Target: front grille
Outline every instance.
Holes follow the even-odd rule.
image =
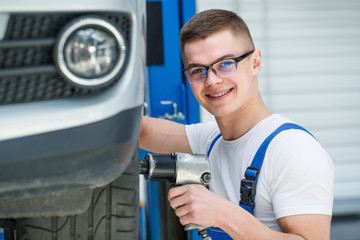
[[[113,22],[124,35],[129,49],[131,25],[129,16],[122,13],[84,13],[80,14],[76,13],[46,13],[26,14],[21,13],[11,15],[4,40],[0,42],[0,105],[57,99],[64,98],[69,98],[94,94],[105,89],[97,90],[85,90],[69,84],[57,71],[54,65],[54,59],[53,52],[55,40],[61,29],[68,23],[74,19],[83,15],[96,15],[104,17]]]

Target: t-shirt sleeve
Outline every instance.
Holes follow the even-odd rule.
[[[185,127],[188,140],[192,153],[197,154],[206,154],[209,146],[209,142],[218,134],[220,133],[217,126],[216,122],[209,122],[205,123],[202,123],[187,125]]]
[[[281,139],[279,143],[273,152],[274,163],[278,166],[271,168],[275,171],[271,172],[270,194],[272,201],[276,219],[286,216],[302,214],[323,214],[332,215],[333,199],[334,173],[333,165],[330,157],[317,141],[308,134],[297,130],[293,134]]]

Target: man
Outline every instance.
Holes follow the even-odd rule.
[[[169,192],[168,197],[170,204],[183,225],[192,223],[207,227],[218,227],[224,231],[233,239],[330,239],[330,229],[333,193],[333,166],[330,158],[321,146],[308,132],[292,129],[281,132],[271,141],[267,149],[257,183],[255,202],[254,215],[239,206],[240,194],[240,183],[256,152],[264,140],[281,125],[292,121],[282,116],[271,113],[264,103],[258,89],[257,77],[261,68],[261,52],[255,48],[246,24],[234,13],[222,10],[209,10],[197,14],[185,24],[180,33],[181,52],[185,68],[183,72],[198,102],[215,117],[216,122],[191,125],[187,126],[165,120],[143,117],[140,139],[140,147],[157,153],[182,152],[207,154],[213,141],[214,144],[209,157],[213,177],[209,190],[199,185],[189,185],[173,188]],[[214,142],[219,133],[223,135]]]

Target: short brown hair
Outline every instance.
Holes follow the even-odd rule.
[[[241,36],[245,38],[249,44],[252,49],[254,49],[254,44],[248,28],[246,24],[243,19],[233,12],[225,10],[217,9],[213,9],[209,10],[203,11],[193,16],[182,28],[180,32],[180,49],[183,54],[185,43],[192,40],[197,39],[204,39],[210,35],[217,32],[224,30],[229,30],[237,36]]]

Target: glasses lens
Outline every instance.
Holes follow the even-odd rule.
[[[190,83],[191,82],[200,82],[205,80],[206,78],[206,69],[203,67],[195,67],[188,69],[186,72],[186,76]]]
[[[234,72],[236,68],[236,64],[234,60],[230,59],[228,59],[219,62],[215,64],[214,64],[213,68],[214,68],[216,72],[219,77],[223,77],[228,75]]]

